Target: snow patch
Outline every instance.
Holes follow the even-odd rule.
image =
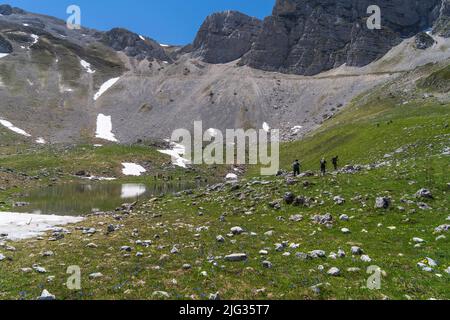
[[[303,128],[303,126],[293,126],[295,127],[291,128],[291,132],[292,134],[296,134],[300,132]]]
[[[101,86],[99,90],[94,96],[94,100],[97,100],[101,96],[115,84],[120,78],[119,76],[118,78],[114,78],[107,81],[103,84]]]
[[[189,160],[182,157],[186,154],[186,152],[185,148],[183,145],[172,142],[170,142],[170,145],[171,149],[165,150],[158,150],[160,153],[168,155],[172,157],[172,164],[180,167],[185,168],[192,162]]]
[[[122,173],[127,176],[141,176],[141,174],[146,172],[145,168],[137,164],[133,163],[122,163],[123,167]]]
[[[21,213],[0,212],[0,234],[7,234],[6,239],[12,241],[16,241],[41,236],[44,232],[54,230],[56,226],[64,226],[62,225],[77,223],[83,221],[83,218],[79,217],[65,216],[31,214]]]
[[[164,44],[160,44],[161,47],[170,47],[170,45]]]
[[[268,123],[264,122],[263,125],[263,127],[262,127],[265,132],[270,132],[270,128],[271,129]]]
[[[0,119],[0,124],[7,128],[8,129],[14,132],[27,137],[31,137],[32,136],[23,130],[14,126],[12,123],[6,120],[2,119]]]
[[[139,38],[144,41],[146,40],[144,36],[140,35],[139,34]]]
[[[37,143],[40,144],[46,144],[46,140],[41,137],[40,137],[34,141]]]
[[[30,46],[30,47],[36,44],[39,40],[39,36],[35,34],[31,34],[31,36],[33,40],[33,42]]]
[[[101,139],[113,142],[118,142],[118,141],[115,137],[115,136],[112,132],[112,123],[111,116],[107,116],[102,114],[99,114],[97,118],[97,122],[96,137]]]
[[[83,68],[89,73],[92,74],[96,72],[96,71],[91,68],[91,64],[84,60],[80,60],[80,63]]]
[[[0,53],[0,59],[5,57],[9,55],[8,53]]]

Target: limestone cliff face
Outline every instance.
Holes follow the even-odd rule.
[[[256,19],[235,11],[227,11],[225,12],[217,13],[210,16],[205,20],[200,29],[193,44],[193,48],[195,55],[201,57],[205,62],[212,63],[226,63],[240,58],[250,50],[261,30],[262,26],[262,21]]]
[[[264,20],[263,28],[251,50],[246,54],[240,63],[259,69],[306,75],[313,75],[339,66],[345,63],[350,66],[364,66],[381,57],[405,37],[410,37],[431,26],[438,15],[442,0],[425,0],[419,1],[397,0],[277,0],[272,15]],[[382,30],[368,30],[366,22],[368,17],[367,8],[374,3],[381,8]]]
[[[439,15],[436,21],[433,31],[436,34],[440,36],[446,37],[450,37],[450,0],[444,0],[439,8]]]

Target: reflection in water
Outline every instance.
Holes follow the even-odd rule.
[[[196,188],[200,186],[200,182],[181,182],[146,184],[122,184],[115,182],[110,182],[94,183],[84,181],[80,182],[38,189],[30,192],[28,196],[15,200],[19,201],[30,202],[29,206],[14,209],[14,211],[23,213],[40,212],[43,214],[68,215],[72,215],[76,216],[89,214],[93,211],[113,211],[125,201],[132,202],[136,200],[148,199],[165,194],[175,193],[184,190]]]
[[[123,184],[122,186],[121,197],[122,199],[135,198],[145,194],[146,190],[147,190],[145,185],[141,184]]]

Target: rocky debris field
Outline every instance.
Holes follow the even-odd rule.
[[[13,243],[0,241],[0,263],[2,270],[0,297],[4,299],[96,299],[107,298],[130,299],[240,299],[449,299],[450,293],[448,287],[450,260],[448,233],[450,218],[448,198],[449,186],[448,176],[439,171],[435,161],[442,164],[448,159],[444,154],[432,160],[435,170],[429,171],[426,163],[419,159],[402,160],[394,156],[386,162],[365,166],[348,166],[322,178],[314,172],[307,172],[296,178],[282,172],[275,178],[253,178],[230,183],[221,183],[206,188],[153,199],[140,203],[125,204],[111,212],[95,212],[80,224],[55,231],[37,239]],[[66,285],[68,277],[67,268],[75,265],[81,268],[81,290],[69,290]],[[371,274],[380,277],[380,288],[374,290],[368,281]]]

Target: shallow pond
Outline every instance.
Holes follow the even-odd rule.
[[[105,182],[79,182],[37,189],[30,192],[25,196],[15,200],[19,202],[30,203],[27,205],[13,208],[13,212],[24,213],[46,214],[63,215],[70,215],[77,216],[89,214],[94,210],[103,211],[111,211],[118,207],[123,203],[129,203],[138,200],[148,199],[165,194],[170,194],[185,190],[197,188],[201,186],[201,182],[187,182],[176,181],[172,182],[148,184]]]

